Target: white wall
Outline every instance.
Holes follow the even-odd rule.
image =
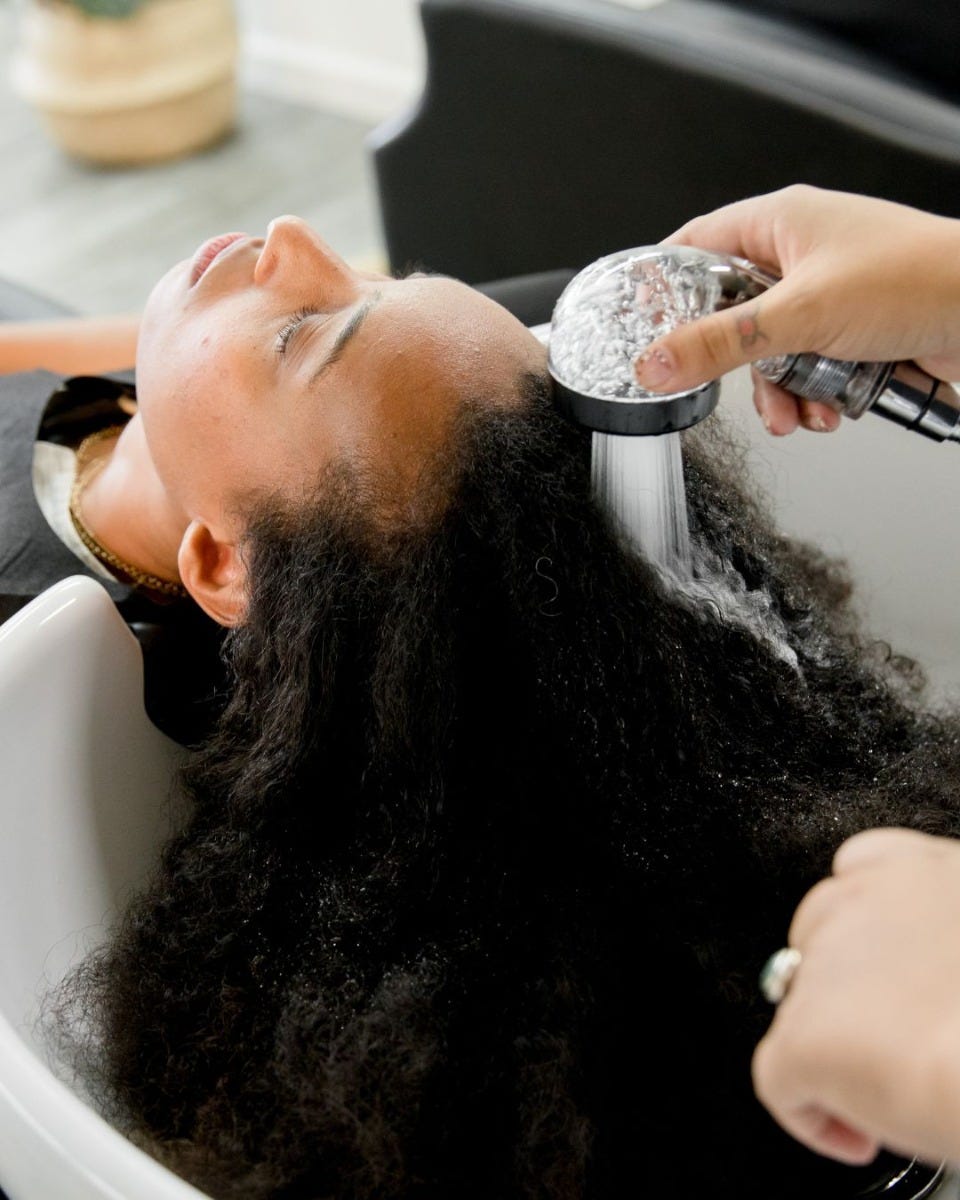
[[[722,406],[741,430],[750,449],[749,460],[755,476],[769,496],[781,530],[808,540],[848,562],[856,589],[856,601],[867,635],[886,640],[897,651],[915,658],[926,669],[935,697],[960,701],[960,627],[957,598],[960,593],[960,557],[955,516],[960,450],[949,444],[938,444],[869,413],[857,422],[845,421],[837,432],[827,435],[800,431],[782,440],[767,436],[753,410],[749,373],[740,370],[723,381]]]
[[[417,0],[237,0],[243,31],[244,67],[247,86],[275,95],[374,122],[400,110],[419,93],[423,72],[423,52]]]

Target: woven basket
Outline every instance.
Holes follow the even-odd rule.
[[[151,0],[129,17],[113,18],[89,16],[63,0],[29,0],[23,10],[20,46],[13,63],[13,84],[19,94],[35,105],[52,137],[70,155],[104,164],[136,164],[171,158],[193,152],[223,137],[235,123],[237,36],[232,0]]]

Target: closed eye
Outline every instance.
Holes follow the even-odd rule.
[[[283,357],[293,336],[307,319],[312,316],[320,315],[320,310],[304,308],[297,312],[286,322],[277,334],[276,350],[278,357]]]

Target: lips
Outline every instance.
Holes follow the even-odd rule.
[[[238,231],[217,236],[208,240],[200,247],[195,256],[191,267],[190,286],[194,286],[217,257],[230,246],[247,235]]]

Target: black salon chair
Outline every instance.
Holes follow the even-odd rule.
[[[658,241],[688,218],[727,202],[799,181],[882,196],[950,215],[960,215],[960,109],[887,63],[832,38],[704,0],[670,0],[646,11],[599,0],[420,0],[429,63],[426,88],[411,113],[376,130],[371,139],[388,252],[393,268],[420,265],[474,282],[585,264],[609,250]]]

